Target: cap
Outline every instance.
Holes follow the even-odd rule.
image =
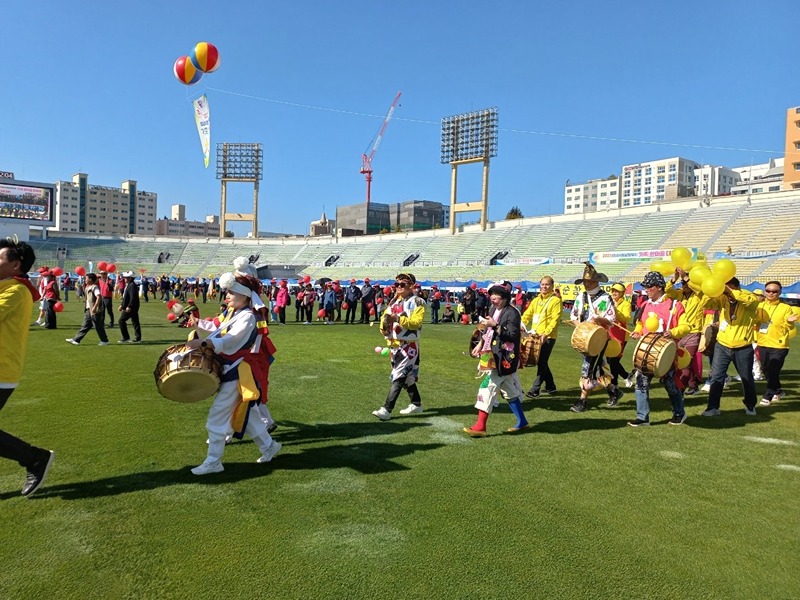
[[[641,283],[643,288],[647,288],[655,286],[662,288],[666,288],[666,282],[664,276],[660,273],[655,271],[651,271],[646,274]]]
[[[614,283],[611,287],[611,289],[623,293],[627,290],[624,284],[617,282],[618,283]]]

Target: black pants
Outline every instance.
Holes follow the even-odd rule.
[[[278,315],[279,319],[280,324],[285,324],[286,320],[286,306],[282,306],[277,308]]]
[[[48,329],[56,329],[56,313],[54,307],[57,300],[46,300],[45,303],[45,327]]]
[[[629,374],[622,365],[621,361],[623,356],[622,355],[612,358],[607,356],[611,378],[611,383],[614,385],[618,385],[618,380],[620,376],[624,379],[628,379]],[[624,344],[623,346],[623,352],[624,350]]]
[[[401,391],[405,387],[404,380],[400,379],[392,382],[392,383],[385,402],[384,407],[387,411],[391,412],[395,405]],[[421,406],[421,398],[416,383],[406,388],[410,398],[411,403],[418,406]]]
[[[304,315],[304,311],[302,306],[298,301],[296,304],[295,302],[296,316],[295,321],[297,322],[301,321],[301,317]]]
[[[760,359],[763,373],[767,383],[767,388],[762,398],[771,400],[773,396],[782,392],[780,374],[789,350],[759,346]]]
[[[370,323],[370,317],[369,312],[370,308],[367,306],[368,302],[363,300],[362,299],[361,304],[360,318],[359,323]]]
[[[119,326],[121,335],[123,340],[129,340],[129,335],[127,325],[129,319],[132,323],[134,331],[134,341],[141,341],[141,330],[138,311],[138,309],[131,312],[123,312],[121,317],[119,319]]]
[[[86,309],[83,323],[79,331],[73,339],[77,342],[80,342],[93,327],[96,329],[98,336],[102,342],[109,342],[105,331],[104,322],[104,311],[100,311],[93,316],[88,309]]]
[[[20,466],[30,469],[36,463],[49,455],[49,451],[45,449],[33,446],[22,440],[0,429],[0,457],[16,461]],[[4,405],[15,389],[0,388],[0,410]]]
[[[114,298],[107,298],[103,297],[102,300],[105,310],[110,316],[110,321],[109,326],[113,328],[114,324],[113,299]]]
[[[432,317],[431,323],[436,324],[439,322],[439,308],[432,307],[431,309]]]
[[[356,311],[358,305],[358,301],[348,301],[348,307],[346,311],[345,323],[351,323],[355,322]]]
[[[541,348],[540,353],[537,363],[537,376],[533,383],[531,390],[533,392],[539,392],[543,384],[546,390],[556,390],[553,374],[549,366],[549,359],[556,341],[555,339],[549,338]]]

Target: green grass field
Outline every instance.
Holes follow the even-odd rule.
[[[653,393],[653,427],[633,429],[624,424],[635,415],[630,389],[616,409],[605,408],[605,394],[591,397],[591,410],[579,415],[567,410],[578,395],[579,359],[563,329],[552,359],[560,394],[524,403],[533,430],[513,437],[502,433],[515,422],[505,403],[489,419],[490,437],[470,440],[460,430],[474,421],[475,361],[464,354],[472,328],[452,325],[424,326],[420,388],[426,412],[381,423],[369,413],[381,405],[388,388],[389,362],[372,351],[382,340],[375,326],[273,326],[278,353],[271,372],[271,409],[280,426],[274,436],[285,446],[272,464],[255,464],[260,452],[247,440],[227,446],[224,473],[197,478],[188,471],[205,458],[205,420],[210,400],[184,405],[161,398],[152,379],[157,359],[167,345],[185,339],[185,331],[167,323],[162,302],[143,305],[144,344],[117,345],[118,331],[110,331],[111,346],[99,347],[93,331],[79,348],[67,344],[83,317],[73,295],[54,332],[32,327],[24,380],[0,415],[0,427],[28,441],[54,449],[58,455],[45,485],[30,500],[19,496],[25,473],[14,462],[0,462],[0,500],[3,568],[0,574],[0,598],[688,598],[800,598],[800,350],[791,351],[785,369],[786,400],[745,417],[738,385],[725,391],[722,417],[702,418],[705,394],[687,400],[687,425],[674,428],[663,385]],[[528,368],[521,373],[522,385],[528,387],[536,373]],[[200,305],[205,317],[216,305]]]

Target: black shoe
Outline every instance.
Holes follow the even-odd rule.
[[[267,427],[267,432],[270,434],[274,432],[278,427],[278,423],[274,422]]]
[[[540,396],[540,391],[538,390],[531,389],[524,395],[529,398],[536,398]]]
[[[555,388],[551,388],[553,389],[545,389],[544,392],[545,393],[549,395],[554,395],[557,393],[557,389]]]
[[[621,389],[617,388],[614,391],[610,392],[609,401],[608,399],[607,406],[610,407],[615,407],[618,405],[618,401],[624,396],[624,391],[623,393]]]
[[[580,413],[586,410],[586,401],[584,400],[578,400],[574,405],[569,408],[573,412]]]
[[[645,426],[649,426],[650,424],[649,420],[645,420],[639,419],[638,418],[631,421],[628,421],[626,425],[634,427]]]
[[[21,492],[23,496],[29,496],[39,489],[44,482],[50,467],[56,454],[52,451],[46,451],[47,455],[38,461],[28,470],[26,480]]]
[[[679,416],[677,415],[673,415],[672,419],[668,422],[672,425],[680,425],[684,423],[686,420],[687,416],[684,412],[684,414]]]
[[[684,391],[684,395],[687,396],[691,396],[697,394],[699,390],[698,389],[697,387],[687,387]]]

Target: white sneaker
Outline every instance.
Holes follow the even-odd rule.
[[[258,459],[257,458],[257,463],[265,463],[269,462],[278,454],[282,447],[282,446],[278,441],[273,440],[271,444],[268,448],[266,452]]]
[[[706,383],[700,389],[701,391],[706,393],[710,392],[710,384]]]
[[[44,323],[38,320],[33,324],[39,326],[45,325],[44,324]]]
[[[708,417],[715,416],[719,416],[721,413],[720,409],[716,408],[710,408],[712,409],[708,409],[701,413],[702,416]]]
[[[635,379],[632,373],[629,377],[624,379],[624,384],[626,388],[632,388],[635,384]]]
[[[105,346],[109,344],[109,342],[105,342],[102,341],[98,343],[98,346]]]
[[[745,414],[748,416],[755,416],[757,415],[755,407],[751,408],[745,407]]]
[[[759,403],[762,406],[768,406],[772,403],[773,399],[771,398],[762,398]]]
[[[781,392],[772,396],[772,402],[776,402],[780,400],[785,397],[785,392]]]
[[[229,445],[231,443],[232,439],[232,435],[228,434],[230,435],[226,435],[225,440],[225,445]],[[207,446],[210,442],[210,441],[208,438],[206,441]]]
[[[421,405],[416,405],[412,403],[407,407],[399,411],[401,414],[406,415],[423,412],[423,409]]]
[[[78,345],[81,343],[71,338],[67,338],[65,341],[74,345]]]
[[[203,475],[220,472],[224,471],[224,467],[220,461],[205,461],[200,465],[191,469],[191,472],[196,475]]]
[[[391,417],[391,412],[387,411],[385,407],[382,407],[375,411],[372,411],[372,415],[383,421],[388,421]]]

